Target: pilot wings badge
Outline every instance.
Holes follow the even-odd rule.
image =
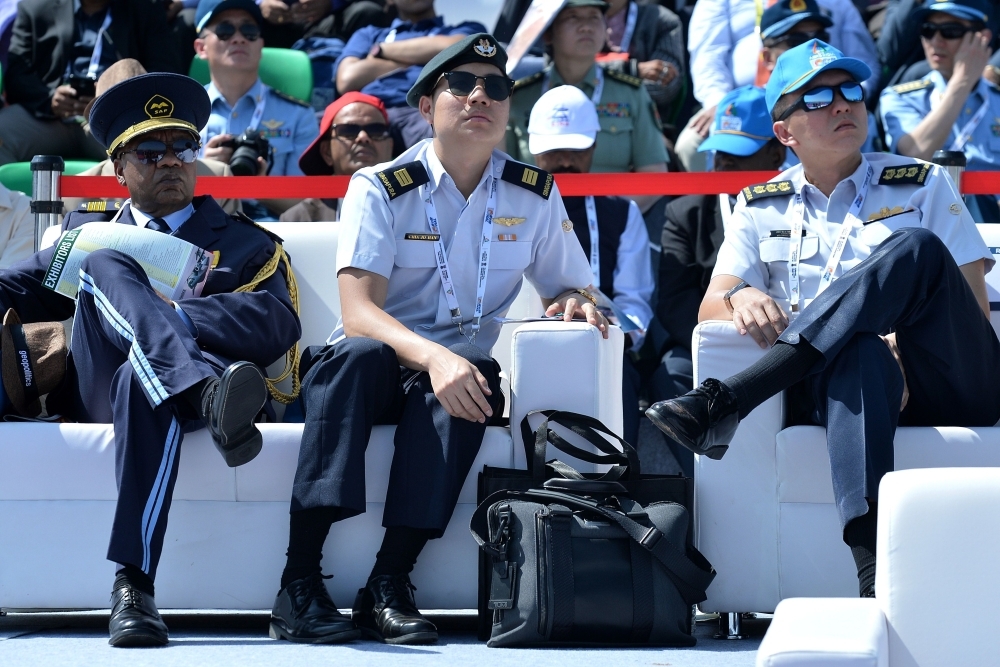
[[[526,221],[526,217],[494,217],[493,222],[502,226],[509,227],[521,224]]]

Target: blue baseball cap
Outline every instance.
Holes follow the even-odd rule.
[[[718,104],[710,135],[698,148],[698,152],[711,151],[719,151],[742,157],[750,156],[758,151],[773,137],[773,124],[766,106],[764,89],[753,86],[743,86],[730,92]]]
[[[990,16],[990,5],[984,0],[955,0],[946,2],[934,2],[923,6],[915,10],[913,15],[916,20],[923,21],[931,12],[942,12],[966,20],[988,23]]]
[[[254,0],[201,0],[197,5],[195,21],[196,30],[200,32],[211,20],[213,16],[227,10],[243,10],[250,14],[259,26],[263,26],[264,20],[259,7]]]
[[[865,82],[872,74],[871,69],[863,61],[845,56],[841,51],[818,39],[814,39],[788,50],[779,56],[765,89],[767,110],[769,114],[773,111],[776,102],[782,96],[800,89],[806,85],[817,75],[825,71],[838,69],[846,71],[858,82]]]
[[[762,39],[783,35],[800,22],[808,20],[813,20],[828,28],[833,25],[833,21],[821,11],[815,0],[782,0],[769,7],[763,12],[760,22],[760,35]]]

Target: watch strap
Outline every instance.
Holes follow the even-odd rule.
[[[726,293],[723,297],[724,302],[730,312],[734,312],[734,309],[731,303],[731,297],[737,292],[750,285],[745,280],[741,280],[739,283],[729,290]]]

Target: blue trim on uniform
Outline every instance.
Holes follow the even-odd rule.
[[[150,570],[151,551],[151,544],[166,493],[166,489],[171,475],[175,458],[175,453],[180,440],[181,430],[176,418],[172,418],[165,442],[164,451],[156,479],[153,485],[143,513],[141,529],[143,550],[143,560],[141,569],[148,574]]]

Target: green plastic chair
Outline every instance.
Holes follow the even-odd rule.
[[[259,72],[261,80],[267,85],[284,94],[301,101],[307,105],[311,104],[313,85],[313,77],[310,59],[305,52],[296,50],[264,47]],[[189,69],[189,76],[205,86],[210,82],[210,75],[207,61],[195,56]]]
[[[10,190],[20,191],[30,196],[32,195],[32,173],[30,167],[30,162],[17,162],[0,166],[0,182]],[[76,175],[98,164],[96,161],[82,160],[65,160],[65,166],[64,175]]]

